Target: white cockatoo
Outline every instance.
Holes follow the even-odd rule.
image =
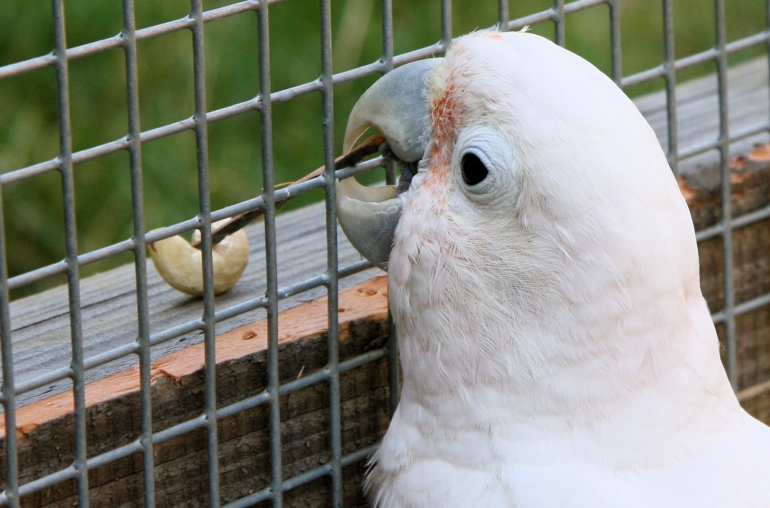
[[[400,403],[373,462],[366,485],[377,508],[478,507],[509,508],[770,507],[770,429],[747,414],[739,405],[720,361],[718,338],[699,285],[698,254],[691,216],[651,127],[621,90],[589,62],[534,34],[485,31],[457,39],[444,58],[407,65],[387,75],[366,92],[352,112],[346,139],[346,151],[367,127],[378,127],[404,168],[400,192],[390,188],[366,189],[349,178],[338,186],[339,219],[353,244],[372,261],[389,269],[389,301],[397,329],[403,380]]]

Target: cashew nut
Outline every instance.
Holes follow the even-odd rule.
[[[195,296],[201,296],[203,292],[202,251],[195,248],[181,236],[176,236],[148,244],[154,266],[163,279],[174,288],[184,293]],[[214,283],[214,293],[219,294],[229,290],[240,278],[248,262],[249,252],[247,235],[240,229],[213,246],[212,252]],[[193,232],[192,244],[200,241],[200,231]],[[226,221],[211,224],[213,228]]]

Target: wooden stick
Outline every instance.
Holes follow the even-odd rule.
[[[378,152],[382,144],[386,142],[382,135],[375,135],[370,137],[346,154],[337,158],[335,162],[335,171],[356,165],[365,158]],[[212,231],[212,244],[215,245],[220,242],[226,237],[236,232],[264,215],[264,208],[257,208],[232,217],[228,222]],[[326,166],[322,166],[294,182],[293,184],[301,183],[322,175]],[[288,199],[275,201],[275,209],[278,210],[287,203]],[[200,241],[192,243],[193,247],[200,249]],[[287,184],[279,184],[282,186]]]

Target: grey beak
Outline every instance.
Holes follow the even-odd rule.
[[[403,162],[418,162],[424,155],[428,134],[428,115],[425,94],[426,82],[431,71],[440,58],[414,62],[398,68],[385,75],[366,91],[355,105],[349,117],[344,142],[344,153],[348,153],[359,138],[368,128],[376,128],[385,138],[391,152]],[[401,213],[402,203],[396,192],[396,186],[363,187],[353,177],[337,183],[337,204],[338,220],[349,241],[363,257],[386,271],[396,227]]]

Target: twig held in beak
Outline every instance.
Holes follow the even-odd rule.
[[[357,146],[348,153],[339,157],[335,161],[335,171],[356,165],[368,156],[375,154],[386,141],[382,135],[373,135]],[[232,217],[228,220],[224,221],[222,225],[212,230],[212,244],[215,245],[220,242],[226,237],[238,231],[264,215],[264,211],[261,207]],[[326,166],[322,166],[293,183],[302,183],[323,174]],[[275,209],[277,210],[287,203],[288,199],[275,201]],[[200,239],[191,245],[200,250]]]

